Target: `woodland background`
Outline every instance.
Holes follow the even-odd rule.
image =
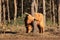
[[[31,10],[34,10],[34,9],[30,9],[35,7],[32,6],[32,2],[34,2],[35,1],[36,5],[35,5],[36,8],[35,11],[40,13],[40,12],[43,13],[44,16],[44,19],[45,20],[44,23],[45,23],[45,31],[46,33],[45,34],[49,35],[49,38],[51,34],[57,35],[60,36],[59,32],[60,33],[59,31],[60,31],[60,0],[0,0],[0,30],[1,32],[0,33],[2,33],[2,32],[5,33],[5,32],[11,32],[11,33],[19,32],[20,33],[20,35],[25,35],[25,34],[23,34],[25,32],[25,27],[24,27],[24,18],[25,18],[25,14],[24,13],[27,12],[27,13],[31,13]],[[33,34],[30,34],[30,35],[33,35]],[[2,38],[5,38],[4,36]],[[33,15],[34,13],[32,13]],[[54,36],[55,38],[56,36]],[[12,37],[13,38],[14,36]],[[24,30],[23,29],[24,29]],[[4,34],[5,35],[5,34]],[[28,34],[27,34],[28,35]],[[49,35],[50,34],[50,35]],[[45,35],[46,36],[46,35]],[[39,36],[40,37],[40,36]],[[6,37],[7,38],[7,37]],[[59,37],[58,37],[59,38]],[[33,39],[34,39],[34,38]]]

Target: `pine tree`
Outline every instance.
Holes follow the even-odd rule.
[[[1,8],[1,0],[0,1],[0,24],[1,22],[1,12],[2,14],[1,10],[2,6]]]
[[[14,5],[15,9],[14,7],[15,11],[14,18],[14,24],[16,22],[17,12],[17,2],[18,1],[14,0]]]
[[[59,28],[60,26],[60,0],[59,0],[58,9],[58,14],[59,24]]]
[[[55,11],[54,7],[55,9],[54,4],[54,0],[52,0],[53,12],[53,23],[55,26],[55,12],[54,9]]]
[[[46,27],[46,11],[45,4],[45,0],[43,0],[43,9],[44,19],[44,23]]]
[[[5,4],[5,0],[2,0],[3,6],[3,23],[5,23],[6,14],[5,11],[6,13]]]
[[[22,19],[23,17],[23,0],[22,1]]]
[[[10,24],[10,16],[9,5],[9,0],[7,0],[7,7],[8,17],[8,21]]]

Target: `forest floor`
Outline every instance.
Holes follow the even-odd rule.
[[[21,26],[23,27],[16,27],[20,30],[15,29],[18,31],[14,32],[9,31],[11,32],[5,31],[7,32],[1,32],[0,35],[0,40],[60,40],[60,29],[59,29],[56,27],[52,28],[54,27],[50,27],[50,30],[48,27],[46,31],[45,29],[45,31],[42,35],[42,33],[35,32],[37,33],[25,33],[26,29],[25,31],[25,27]],[[14,29],[16,28],[11,28]]]

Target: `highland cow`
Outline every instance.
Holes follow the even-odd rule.
[[[25,19],[26,32],[27,33],[33,32],[34,31],[34,27],[33,23],[35,20],[37,24],[36,24],[39,30],[39,33],[43,33],[44,31],[44,20],[43,22],[44,18],[42,13],[36,13],[35,12],[34,17],[30,14],[27,13]]]

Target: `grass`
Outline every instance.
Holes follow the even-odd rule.
[[[14,20],[10,20],[12,21],[9,23],[8,23],[7,19],[4,24],[0,25],[0,29],[2,29],[4,31],[10,29],[8,30],[14,31],[21,30],[17,27],[22,27],[24,24],[24,19],[23,21],[22,17],[18,17],[16,20],[15,24],[14,25]]]
[[[19,27],[24,27],[24,20],[23,19],[25,18],[19,17],[16,19],[16,21],[14,25],[14,20],[11,20],[11,22],[9,24],[7,20],[5,23],[4,25],[3,23],[3,27],[1,26],[0,25],[0,29],[5,29],[3,28],[8,29],[15,31],[20,30]],[[55,25],[53,25],[51,20],[47,20],[46,22],[47,26],[46,28],[55,27]]]
[[[46,24],[48,26],[58,26],[58,24],[56,22],[55,24],[49,19],[47,19]]]
[[[20,26],[24,25],[24,21],[22,17],[18,17],[15,22],[14,24],[14,20],[11,20],[11,21],[9,24],[8,21],[6,20],[5,24],[10,26],[11,25],[20,25]]]
[[[52,25],[52,21],[51,20],[47,20],[46,23],[46,24],[51,26]]]

